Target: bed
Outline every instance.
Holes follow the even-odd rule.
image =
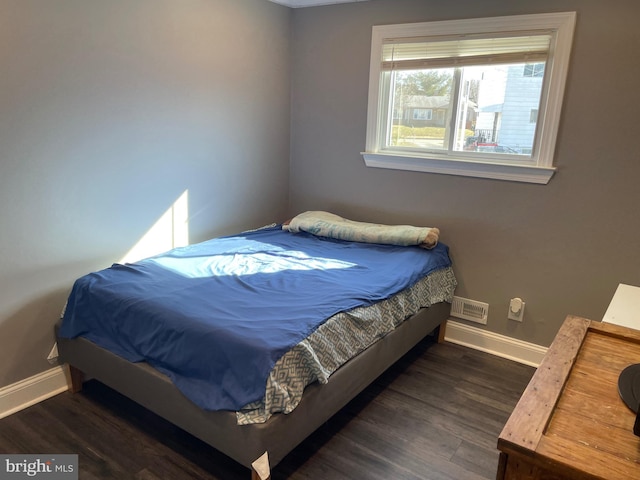
[[[194,435],[250,469],[265,451],[271,468],[429,333],[443,335],[443,322],[447,319],[456,283],[446,245],[439,242],[437,229],[366,224],[350,221],[325,212],[306,212],[287,222],[182,248],[133,264],[117,265],[76,280],[56,332],[61,360],[70,365],[72,390],[78,391],[87,375],[105,384]]]

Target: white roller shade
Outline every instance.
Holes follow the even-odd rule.
[[[449,36],[388,39],[383,40],[381,66],[382,70],[411,70],[425,68],[448,68],[462,66],[514,63],[534,63],[546,61],[552,36],[549,32],[533,34],[521,34],[517,36],[471,38],[467,36]]]

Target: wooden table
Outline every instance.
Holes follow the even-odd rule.
[[[630,364],[640,363],[640,331],[620,326],[592,321],[578,317],[568,316],[499,437],[500,461],[497,476],[498,480],[523,480],[527,479],[546,480],[605,479],[609,480],[640,479],[640,438],[633,434],[635,415],[620,398],[617,383],[620,372]]]

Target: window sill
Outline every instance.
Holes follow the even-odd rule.
[[[362,152],[365,164],[369,167],[413,171],[504,180],[528,183],[547,184],[557,169],[552,167],[541,167],[477,161],[441,159],[418,157],[394,154]]]

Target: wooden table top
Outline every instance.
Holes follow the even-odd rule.
[[[568,316],[500,436],[497,447],[503,452],[527,456],[536,463],[567,478],[620,479],[640,478],[640,438],[633,434],[635,415],[624,403],[618,394],[618,376],[623,369],[632,364],[640,363],[640,331],[614,325],[597,322],[578,317]]]

